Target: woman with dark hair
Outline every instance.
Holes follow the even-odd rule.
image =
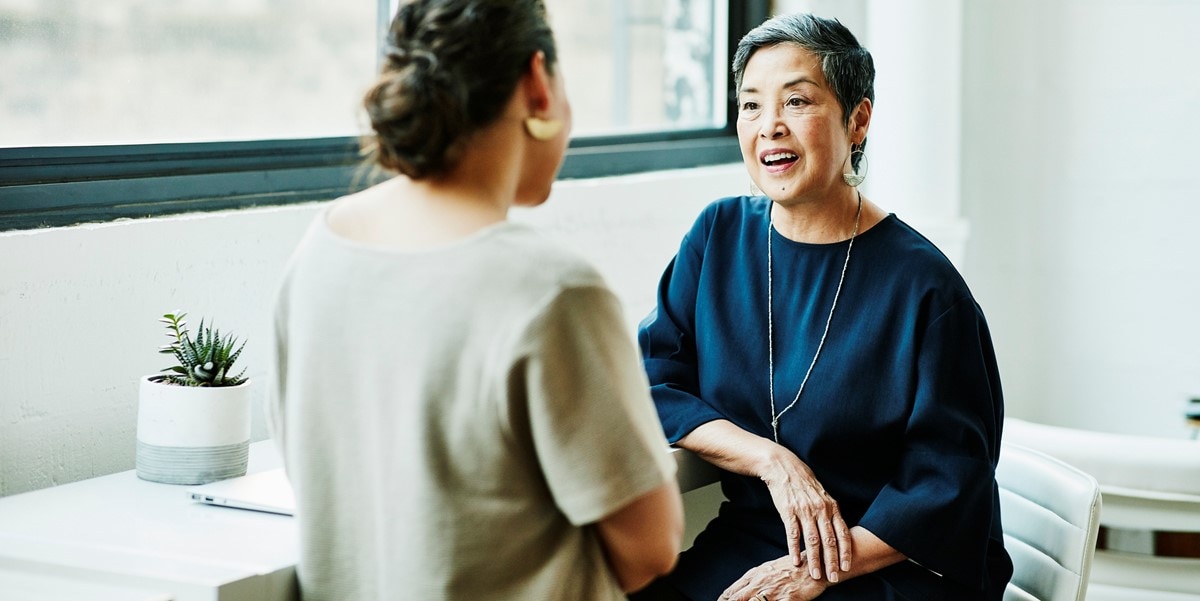
[[[390,29],[382,75],[364,98],[373,132],[366,145],[378,165],[399,175],[335,202],[320,212],[292,257],[275,303],[275,342],[268,417],[296,494],[301,551],[297,574],[305,600],[499,600],[526,599],[615,600],[671,569],[678,552],[683,520],[674,471],[632,338],[626,334],[619,302],[591,266],[525,227],[506,220],[511,205],[537,206],[546,200],[566,149],[572,117],[541,0],[417,0],[402,3]]]
[[[1000,448],[1003,403],[992,343],[982,312],[955,268],[925,237],[869,200],[857,188],[865,175],[864,154],[874,101],[872,57],[840,22],[799,14],[776,17],[745,35],[732,61],[738,102],[737,130],[744,163],[762,195],[719,199],[699,216],[661,280],[657,309],[641,325],[639,337],[653,395],[669,441],[723,468],[722,489],[727,499],[672,573],[633,598],[748,601],[843,600],[1000,600],[1013,568],[1004,548],[994,472]]]

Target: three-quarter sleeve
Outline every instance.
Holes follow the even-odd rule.
[[[684,239],[678,252],[666,269],[659,283],[656,308],[639,325],[638,340],[654,403],[668,441],[673,444],[702,424],[724,418],[722,414],[700,397],[697,356],[695,315],[705,239],[705,216],[702,215]]]
[[[877,495],[859,524],[924,568],[972,587],[986,581],[989,538],[997,532],[994,474],[999,451],[1002,403],[997,367],[986,323],[973,298],[962,298],[932,320],[919,341],[915,398],[894,476]]]

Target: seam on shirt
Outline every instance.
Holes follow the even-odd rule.
[[[967,301],[974,303],[974,298],[969,294],[965,294],[957,299],[947,308],[934,318],[925,329],[925,333],[927,333],[935,327],[938,323],[941,320],[949,314],[959,308],[961,304]]]

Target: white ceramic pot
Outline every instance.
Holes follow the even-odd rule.
[[[231,387],[190,387],[159,383],[146,376],[140,380],[137,430],[136,473],[141,479],[170,484],[199,484],[244,475],[248,464],[251,423],[251,408],[250,381]]]

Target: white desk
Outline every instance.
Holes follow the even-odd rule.
[[[211,506],[190,501],[185,486],[152,483],[138,479],[133,470],[0,499],[0,601],[53,600],[142,601],[290,601],[298,598],[294,567],[297,560],[297,531],[289,516]],[[686,492],[716,481],[717,469],[686,451],[672,450],[679,468],[678,477],[681,489]],[[271,440],[251,444],[249,473],[277,466],[281,463]]]
[[[297,599],[294,567],[297,560],[297,532],[291,517],[192,503],[183,486],[152,483],[138,479],[133,470],[0,499],[0,601],[78,599],[157,601],[265,601]],[[252,444],[248,472],[273,468],[281,463],[270,440]]]

